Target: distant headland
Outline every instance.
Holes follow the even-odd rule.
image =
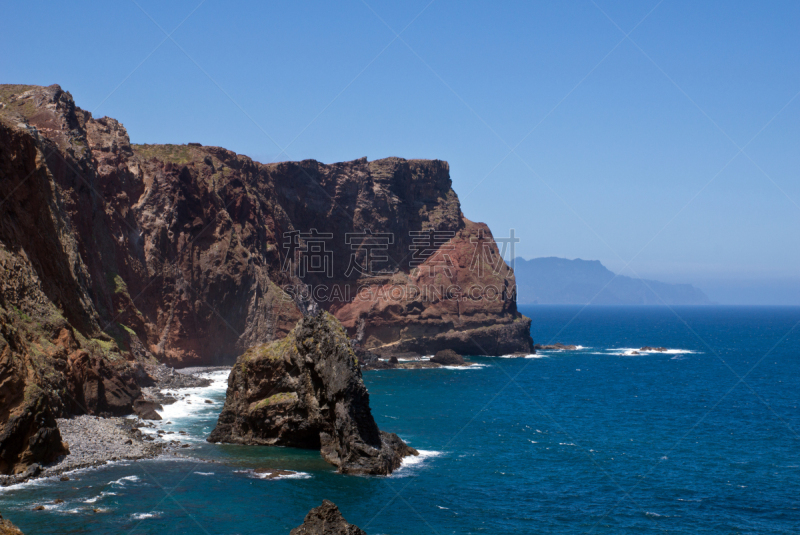
[[[536,258],[528,260],[517,256],[513,263],[518,291],[517,304],[574,304],[613,305],[708,305],[714,304],[703,291],[690,284],[672,284],[643,279],[637,279],[621,275],[616,275],[596,260],[568,259],[553,257]]]

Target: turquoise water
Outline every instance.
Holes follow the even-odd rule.
[[[583,345],[577,352],[546,352],[534,358],[471,358],[482,366],[471,369],[393,370],[365,373],[374,414],[381,428],[395,432],[425,453],[424,458],[389,477],[355,477],[336,474],[317,452],[209,444],[202,441],[214,424],[225,392],[219,386],[196,392],[185,404],[175,406],[164,429],[186,430],[195,441],[187,460],[125,463],[77,473],[73,482],[47,480],[0,491],[0,511],[30,534],[81,533],[137,533],[285,534],[325,497],[337,503],[347,519],[372,534],[481,533],[800,533],[800,414],[797,407],[800,396],[800,308],[655,308],[591,308],[538,306],[522,310],[533,319],[533,337],[538,343],[559,342]],[[290,469],[298,473],[290,479],[260,480],[250,470],[257,467]],[[668,347],[671,353],[625,354],[644,345]],[[49,509],[32,511],[39,502]]]

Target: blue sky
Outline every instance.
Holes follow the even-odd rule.
[[[126,2],[14,3],[4,6],[4,31],[0,34],[2,83],[58,84],[71,92],[80,107],[121,120],[134,142],[194,142],[223,146],[263,162],[312,158],[325,162],[392,156],[449,160],[454,186],[468,218],[487,222],[497,235],[516,228],[519,255],[598,259],[615,272],[673,282],[694,282],[719,303],[800,303],[800,2],[579,1],[571,2],[364,1],[318,2],[135,1]]]

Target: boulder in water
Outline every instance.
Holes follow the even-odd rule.
[[[461,356],[454,351],[449,349],[445,349],[438,352],[429,360],[432,362],[443,365],[453,365],[457,366],[461,365],[465,365],[465,362],[462,356]]]

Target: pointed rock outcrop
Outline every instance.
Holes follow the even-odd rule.
[[[358,527],[349,523],[344,519],[337,506],[328,500],[323,500],[322,505],[311,510],[306,516],[303,524],[290,532],[290,535],[366,535],[366,533]]]

